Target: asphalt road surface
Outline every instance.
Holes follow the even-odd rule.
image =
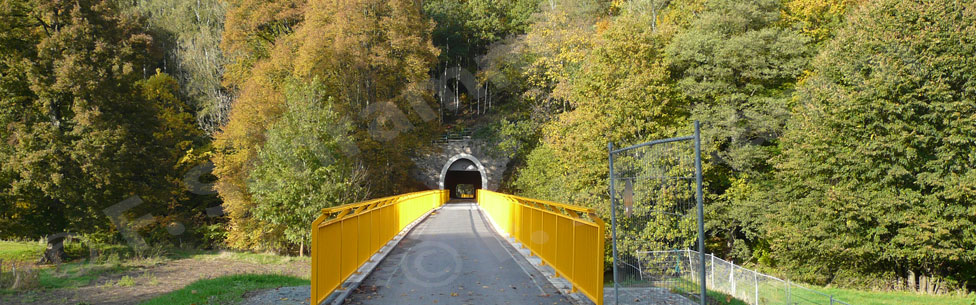
[[[473,201],[447,204],[413,229],[346,300],[345,304],[566,304],[573,304],[558,291],[514,249],[495,233]]]

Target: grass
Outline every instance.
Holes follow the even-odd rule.
[[[116,271],[108,268],[96,268],[87,266],[85,263],[73,263],[69,264],[63,264],[60,271],[50,268],[43,270],[40,276],[40,283],[42,287],[51,289],[64,288],[76,288],[86,286],[92,283],[99,275],[111,272]]]
[[[296,257],[279,255],[268,253],[255,253],[245,252],[223,251],[182,250],[171,251],[171,258],[188,258],[200,260],[211,260],[224,259],[268,265],[281,264],[297,261],[310,261],[310,257]]]
[[[45,249],[45,245],[37,242],[24,242],[4,241],[0,241],[0,260],[7,262],[13,261],[22,262],[30,262],[38,260]]]
[[[918,294],[910,292],[870,291],[836,288],[810,287],[821,292],[832,295],[836,298],[850,304],[865,305],[915,305],[930,304],[953,305],[971,305],[976,303],[976,295],[972,294],[965,296],[957,294],[943,295],[934,295]]]
[[[115,286],[120,287],[131,287],[135,285],[135,280],[131,277],[127,275],[126,275],[121,278],[115,283]]]
[[[136,268],[153,266],[162,262],[161,258],[142,258],[140,259],[129,259],[125,260],[111,259],[101,262],[88,262],[86,261],[62,264],[56,267],[45,267],[40,274],[40,283],[41,287],[50,289],[65,288],[77,288],[95,284],[94,282],[99,276],[107,274],[118,274]],[[127,284],[124,280],[122,284]]]
[[[748,303],[727,294],[713,290],[707,290],[707,294],[708,304],[721,305],[747,305]],[[695,283],[682,278],[676,278],[674,282],[675,286],[670,288],[673,292],[687,296],[695,296],[694,299],[698,300],[697,295],[698,297],[700,291],[698,283]]]
[[[146,301],[141,303],[141,305],[201,304],[235,304],[243,300],[242,296],[244,292],[253,290],[292,286],[310,285],[308,280],[288,276],[276,275],[250,275],[236,275],[196,281],[183,288]]]
[[[929,304],[952,305],[976,305],[976,294],[964,295],[955,294],[945,295],[931,295],[900,291],[871,291],[837,288],[831,288],[808,285],[801,285],[811,290],[806,290],[794,287],[791,291],[791,299],[793,303],[804,304],[830,304],[830,297],[848,304],[857,305],[925,305]],[[760,285],[760,295],[761,303],[777,304],[786,303],[785,288],[769,284]],[[708,294],[711,304],[723,304],[735,305],[748,303],[719,292],[709,290]],[[696,294],[699,289],[690,289],[686,291],[680,288],[689,287],[697,288],[696,284],[684,279],[679,279],[679,283],[674,290],[680,293],[689,293]]]

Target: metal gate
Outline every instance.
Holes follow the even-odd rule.
[[[634,299],[645,298],[649,295],[665,295],[691,299],[706,305],[705,261],[704,240],[700,130],[699,121],[694,121],[694,135],[656,140],[615,150],[612,142],[608,144],[613,258],[613,303],[619,305],[622,299],[628,303]]]

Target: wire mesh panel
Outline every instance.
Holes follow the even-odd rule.
[[[610,178],[612,203],[613,241],[615,249],[614,272],[615,289],[624,288],[664,288],[672,293],[682,295],[696,302],[701,302],[702,267],[707,265],[697,253],[685,249],[698,249],[700,225],[698,196],[700,189],[698,168],[700,160],[696,160],[696,136],[688,136],[654,141],[616,150],[610,149]]]
[[[833,304],[848,304],[827,294],[810,289],[782,279],[742,267],[709,254],[705,254],[705,265],[707,289],[716,295],[721,294],[738,300],[748,304],[788,304],[792,305]],[[694,250],[682,250],[658,251],[647,254],[659,257],[685,256],[694,258],[701,254]],[[679,274],[678,276],[690,278],[698,275],[690,271]],[[696,266],[692,262],[692,269]]]
[[[709,302],[706,293],[734,298],[747,304],[847,304],[823,293],[812,290],[778,278],[747,269],[704,252],[704,236],[699,123],[695,121],[695,135],[653,141],[615,150],[609,144],[609,156],[614,287],[610,289],[607,302],[633,304],[642,299],[656,303],[685,304]],[[629,300],[621,299],[621,294],[625,294]]]

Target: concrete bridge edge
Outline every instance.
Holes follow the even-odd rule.
[[[595,305],[595,303],[589,299],[581,292],[572,292],[573,285],[566,279],[557,275],[553,268],[544,264],[540,258],[532,256],[531,251],[523,246],[512,237],[507,236],[498,225],[481,206],[480,204],[475,204],[490,224],[491,228],[497,236],[504,240],[524,258],[532,267],[545,276],[548,282],[552,285],[563,295],[573,303],[577,305]]]
[[[378,252],[373,254],[368,261],[358,268],[356,272],[342,283],[339,288],[334,291],[320,303],[317,305],[342,305],[348,296],[357,289],[364,279],[370,275],[397,246],[417,225],[424,221],[433,213],[441,209],[441,206],[429,211],[411,223],[402,230],[390,241],[385,244]]]

